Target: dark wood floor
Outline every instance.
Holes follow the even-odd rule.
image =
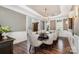
[[[34,49],[36,50],[35,54],[73,54],[73,53],[68,40],[67,38],[59,38],[58,40],[54,41],[52,45],[46,45],[44,44],[37,48]],[[14,45],[14,54],[26,54],[27,53],[27,49],[25,48],[27,48],[26,43],[28,42],[25,41],[23,42],[22,42],[18,44]]]
[[[27,41],[26,41],[19,43],[14,45],[14,46],[13,50],[14,54],[26,54],[27,52]]]

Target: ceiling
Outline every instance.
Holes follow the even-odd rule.
[[[47,12],[48,16],[55,16],[61,13],[60,9],[60,5],[28,5],[29,8],[31,8],[43,16],[47,16],[46,15]],[[45,14],[45,7],[47,10]]]

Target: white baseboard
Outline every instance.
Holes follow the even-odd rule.
[[[15,40],[13,44],[17,44],[21,42],[22,42],[27,40]]]

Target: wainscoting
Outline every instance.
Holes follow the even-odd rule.
[[[26,31],[19,31],[15,32],[11,32],[7,33],[8,36],[14,38],[15,39],[14,44],[20,43],[21,42],[27,40],[27,36]]]

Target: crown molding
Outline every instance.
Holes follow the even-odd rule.
[[[26,16],[28,16],[38,19],[42,19],[43,16],[38,13],[30,8],[24,5],[1,5],[2,7],[7,8],[11,10],[15,11],[22,14]]]

